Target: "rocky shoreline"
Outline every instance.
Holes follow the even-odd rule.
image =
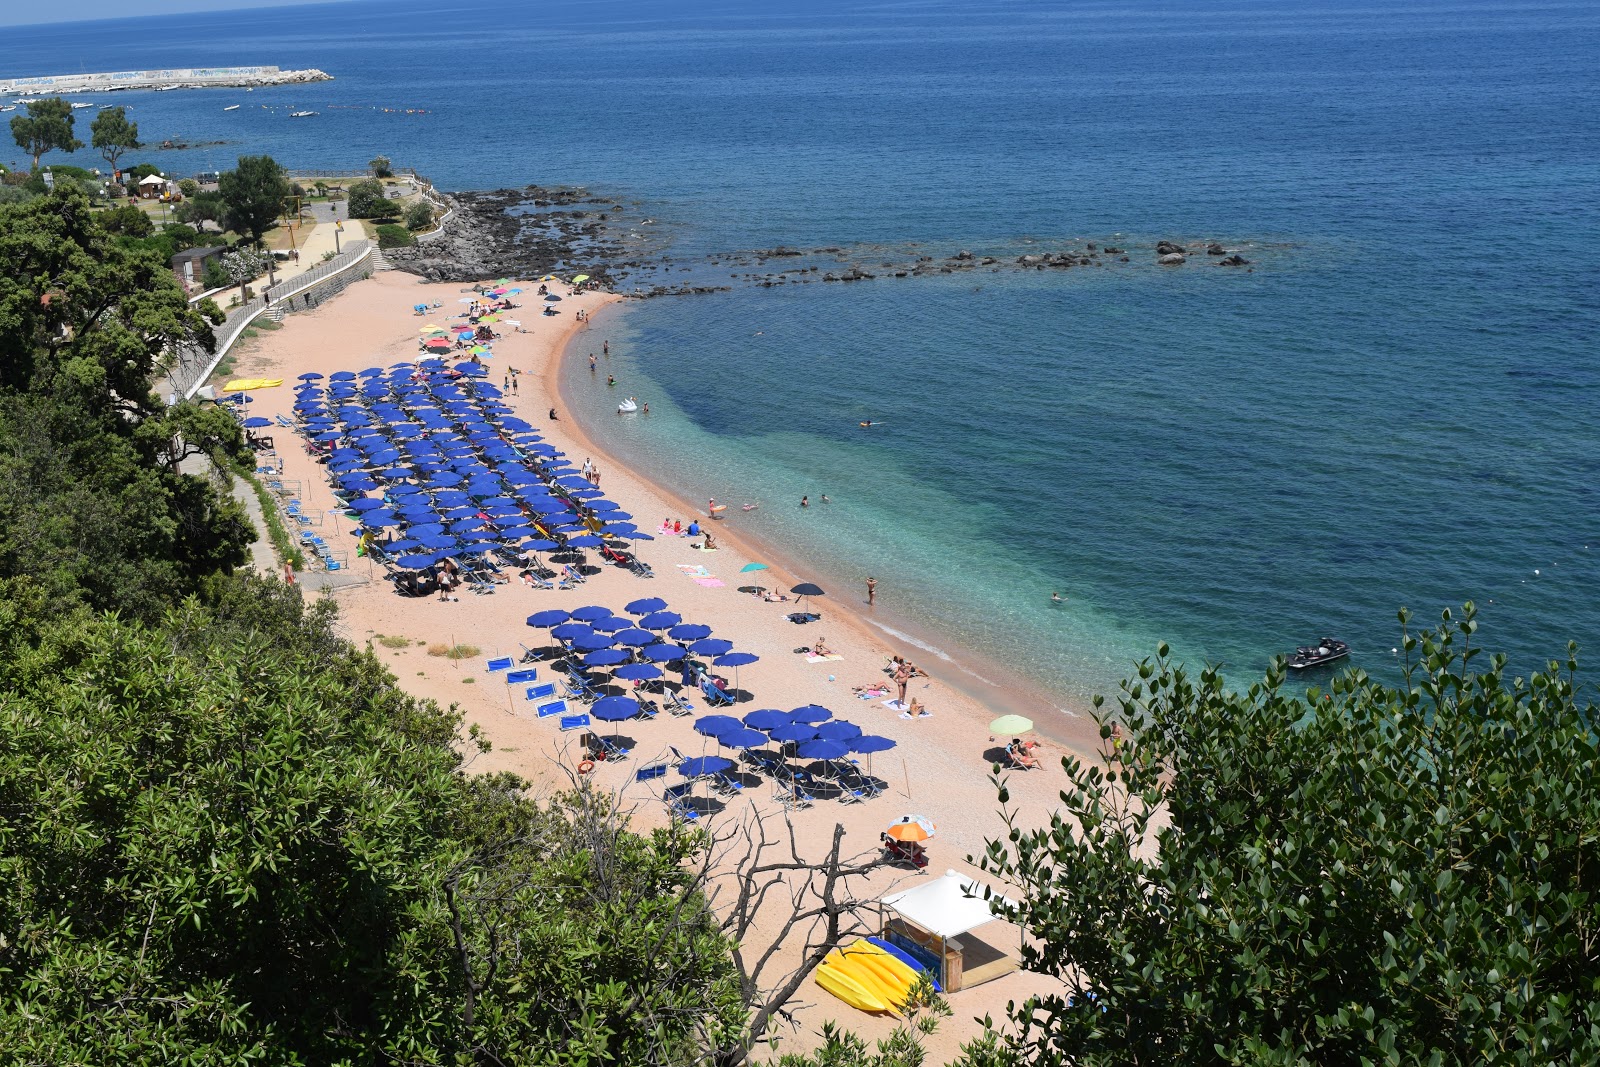
[[[446,195],[452,213],[441,233],[412,247],[384,251],[393,266],[432,281],[463,282],[503,276],[532,279],[552,272],[566,276],[587,274],[605,289],[641,298],[727,290],[735,285],[765,287],[816,282],[839,283],[972,272],[1058,271],[1145,264],[1177,269],[1191,262],[1254,270],[1240,246],[1211,240],[1122,245],[1097,241],[1065,242],[1019,254],[980,254],[964,249],[943,255],[880,246],[762,249],[687,258],[672,257],[665,240],[644,229],[655,220],[635,216],[626,205],[579,188],[530,187]],[[670,277],[687,272],[687,280]]]

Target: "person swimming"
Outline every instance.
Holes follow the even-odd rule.
[[[1051,595],[1051,602],[1057,604],[1063,603],[1067,600],[1058,592],[1053,591]]]
[[[868,428],[874,425],[873,420],[866,420],[858,423],[859,426],[863,428]]]

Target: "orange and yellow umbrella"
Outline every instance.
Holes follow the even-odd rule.
[[[936,833],[936,825],[931,819],[920,815],[907,815],[890,825],[885,832],[890,838],[903,842],[921,842],[933,838]]]

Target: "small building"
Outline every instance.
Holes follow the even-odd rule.
[[[192,248],[178,253],[171,258],[171,268],[181,284],[191,290],[203,287],[203,276],[206,262],[217,261],[227,249],[224,245]]]
[[[974,930],[1000,920],[991,912],[989,896],[996,896],[1007,903],[1013,903],[973,879],[964,879],[951,869],[944,876],[882,899],[881,935],[933,973],[945,992],[954,992],[996,979],[1018,968],[1018,960],[972,934]]]

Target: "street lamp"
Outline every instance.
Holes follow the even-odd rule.
[[[334,234],[336,247],[336,256],[340,255],[340,235],[342,232],[342,221],[335,220]]]

